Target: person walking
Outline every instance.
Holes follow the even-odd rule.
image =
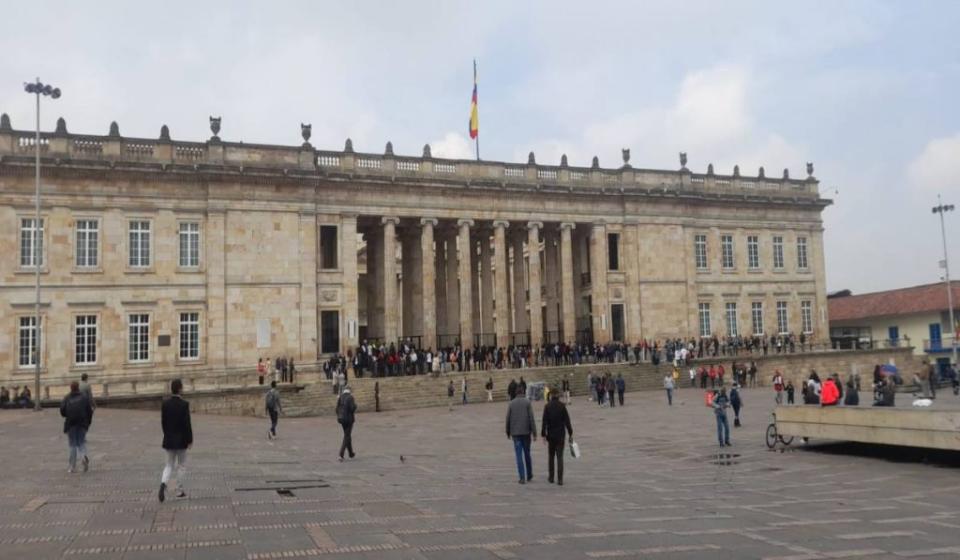
[[[531,439],[536,440],[536,426],[532,406],[525,393],[518,393],[516,397],[509,402],[505,425],[507,438],[513,439],[516,463],[519,477],[518,483],[524,484],[532,479],[532,462],[530,452]]]
[[[790,405],[795,404],[795,388],[792,383],[792,381],[788,381],[785,387],[785,391],[787,395],[787,404]]]
[[[164,503],[167,486],[174,471],[176,468],[176,477],[175,496],[180,499],[186,496],[183,485],[186,474],[186,460],[187,450],[192,447],[193,437],[189,404],[181,395],[183,385],[181,379],[174,379],[171,383],[171,396],[164,400],[161,409],[161,423],[163,434],[162,446],[166,454],[166,462],[161,477],[161,482],[159,492],[159,501]]]
[[[487,394],[488,400],[487,398],[488,403],[493,401],[493,384],[492,377],[490,377],[487,382],[485,387]]]
[[[89,382],[89,377],[87,373],[83,373],[81,376],[81,380],[79,384],[79,388],[80,392],[84,394],[87,398],[93,411],[97,408],[95,400],[93,395],[92,388]],[[91,423],[92,421],[92,412],[91,414]]]
[[[562,381],[561,388],[563,395],[564,404],[568,405],[572,404],[570,397],[570,382],[568,378],[564,378]],[[568,374],[571,376],[573,374]]]
[[[782,375],[779,370],[775,370],[775,373],[772,379],[773,387],[775,391],[775,403],[778,405],[782,404],[784,386],[783,379]]]
[[[462,405],[466,405],[468,402],[468,386],[467,377],[463,377],[461,385],[462,401]]]
[[[733,409],[735,416],[734,423],[734,427],[741,427],[740,416],[740,411],[743,405],[743,403],[740,394],[740,387],[738,384],[734,384],[731,389],[729,396],[730,404]]]
[[[64,419],[63,432],[67,434],[69,449],[69,473],[76,472],[78,456],[82,458],[82,466],[84,473],[89,470],[90,461],[87,455],[86,440],[86,434],[92,421],[93,411],[91,402],[86,395],[80,390],[79,383],[75,381],[70,385],[70,393],[61,401],[60,414]]]
[[[610,408],[615,407],[615,399],[616,383],[612,375],[608,375],[606,379],[606,387],[607,397],[609,401]]]
[[[625,380],[623,379],[621,374],[617,374],[616,383],[616,388],[620,406],[624,406]]]
[[[730,401],[725,388],[721,387],[717,393],[713,400],[713,407],[715,415],[717,427],[717,435],[720,447],[731,446],[730,437],[730,430],[726,410],[730,406]]]
[[[352,429],[355,421],[356,403],[349,386],[345,386],[338,399],[335,410],[338,423],[342,426],[343,434],[342,442],[339,453],[339,460],[341,463],[344,459],[344,452],[347,451],[351,460],[355,455],[352,445]]]
[[[663,386],[666,392],[668,400],[668,405],[672,407],[672,401],[673,391],[675,387],[672,375],[668,374],[663,377]]]
[[[844,399],[844,406],[859,406],[859,393],[853,376],[850,376],[846,384],[847,388]]]
[[[452,411],[452,405],[455,394],[455,389],[454,384],[452,378],[448,383],[447,389],[448,403],[448,411]]]
[[[265,407],[270,419],[271,425],[268,431],[268,439],[273,439],[277,437],[276,429],[279,415],[282,410],[281,400],[276,381],[271,381],[271,387],[266,394],[265,399]]]
[[[569,414],[565,405],[559,398],[559,394],[555,390],[550,392],[551,396],[543,411],[541,427],[541,435],[548,448],[548,482],[553,484],[555,471],[557,484],[563,486],[563,456],[566,435],[569,434],[572,441],[573,432]]]
[[[511,379],[510,384],[509,382],[507,391],[509,400],[513,400],[516,397],[518,389],[518,385],[515,379]]]

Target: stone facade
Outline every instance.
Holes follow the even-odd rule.
[[[830,203],[819,196],[815,177],[800,180],[701,174],[680,170],[611,169],[420,158],[354,152],[350,142],[343,151],[226,142],[214,137],[204,143],[59,133],[41,134],[42,171],[41,367],[48,382],[76,377],[81,370],[116,378],[182,371],[193,374],[255,365],[259,357],[291,356],[298,364],[355,348],[363,338],[389,342],[411,337],[423,347],[530,344],[577,340],[602,342],[698,336],[707,305],[711,319],[703,333],[728,334],[727,305],[741,335],[753,332],[751,306],[762,303],[763,333],[808,331],[814,340],[826,339],[827,328],[821,211]],[[34,200],[33,133],[2,126],[0,138],[0,380],[7,385],[29,382],[33,367],[23,364],[34,301],[30,235]],[[134,352],[135,319],[147,321],[140,346]],[[705,241],[705,262],[697,263],[698,241]]]

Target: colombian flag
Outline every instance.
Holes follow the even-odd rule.
[[[474,84],[470,112],[469,129],[470,139],[477,139],[479,131],[478,124],[478,103],[476,62],[474,59]]]

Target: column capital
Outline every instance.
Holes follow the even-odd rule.
[[[435,227],[437,226],[439,222],[437,218],[421,218],[420,221],[421,226],[431,225],[431,226]]]
[[[457,226],[460,227],[466,226],[469,227],[473,227],[475,222],[471,219],[458,219],[457,222]]]
[[[394,226],[398,225],[400,221],[399,217],[393,216],[385,216],[381,218],[381,225],[386,225],[391,222]]]
[[[562,230],[567,229],[572,230],[576,228],[576,223],[570,222],[561,222],[559,225],[559,229]]]
[[[543,229],[543,222],[535,221],[531,221],[527,223],[527,228],[528,230],[537,229]]]
[[[505,220],[495,220],[491,223],[494,228],[505,228],[503,229],[509,228],[510,224],[510,222]]]

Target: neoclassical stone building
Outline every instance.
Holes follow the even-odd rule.
[[[299,364],[353,348],[363,339],[390,341],[410,337],[425,347],[527,344],[580,340],[600,342],[732,334],[806,332],[816,339],[828,336],[821,211],[831,202],[820,197],[811,165],[806,179],[733,175],[691,172],[682,153],[680,170],[633,169],[626,150],[620,168],[582,167],[537,164],[532,152],[526,164],[437,159],[425,145],[421,158],[395,155],[389,142],[384,153],[355,153],[349,139],[342,151],[318,150],[309,144],[309,126],[302,126],[302,145],[282,146],[228,142],[218,138],[220,119],[211,119],[213,137],[203,142],[173,141],[165,126],[156,139],[122,137],[115,122],[106,136],[72,134],[61,119],[55,132],[42,134],[43,184],[40,255],[34,254],[34,132],[14,129],[4,114],[0,130],[0,379],[7,384],[30,380],[35,346],[33,267],[40,265],[42,280],[40,367],[51,382],[91,370],[102,376],[190,372],[194,374],[253,367],[259,357],[292,356]]]

